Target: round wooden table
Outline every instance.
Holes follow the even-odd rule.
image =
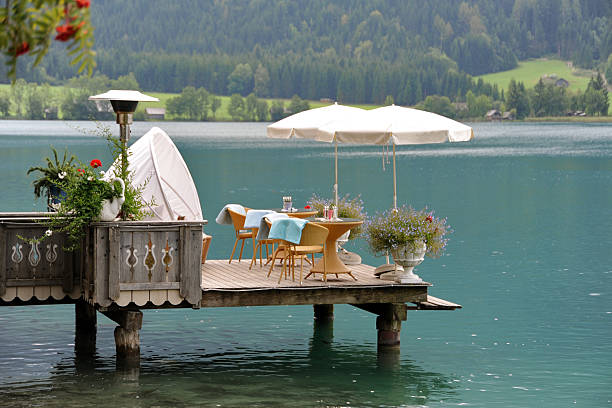
[[[312,210],[302,209],[298,209],[294,212],[282,211],[282,209],[273,209],[275,212],[288,215],[289,217],[300,218],[307,218],[315,216],[317,214],[317,210],[311,209]]]
[[[332,221],[328,220],[322,221],[315,219],[309,221],[322,226],[328,229],[329,233],[326,240],[326,245],[324,255],[326,269],[325,270],[326,274],[349,274],[353,279],[357,280],[352,274],[350,269],[340,260],[337,254],[337,249],[336,242],[340,236],[349,230],[362,224],[363,220],[353,219],[344,219],[337,221]],[[324,274],[324,267],[323,258],[320,258],[311,269],[307,277],[312,274]]]

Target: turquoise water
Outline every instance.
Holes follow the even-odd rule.
[[[74,352],[74,312],[71,306],[0,307],[0,406],[81,406],[85,404],[124,407],[366,406],[583,407],[612,406],[612,182],[612,126],[593,124],[478,124],[473,125],[476,137],[472,143],[400,147],[398,153],[398,201],[418,208],[429,205],[454,228],[445,257],[426,260],[416,272],[434,284],[429,293],[464,305],[464,309],[452,312],[410,312],[403,325],[400,357],[376,354],[375,316],[346,305],[337,305],[333,332],[314,329],[310,306],[145,311],[141,335],[142,359],[139,374],[115,369],[113,323],[99,314],[96,356],[91,360],[77,359]],[[282,195],[293,195],[295,204],[302,205],[312,193],[330,197],[333,172],[333,146],[309,141],[265,139],[265,124],[161,123],[181,151],[197,185],[209,233],[214,235],[209,258],[228,258],[233,241],[231,228],[214,224],[214,218],[225,202],[238,202],[251,207],[280,207]],[[96,136],[84,136],[62,122],[0,121],[0,163],[5,187],[0,211],[43,210],[44,202],[32,202],[31,179],[24,173],[48,154],[48,146],[68,147],[85,162],[98,157],[107,165],[110,156],[104,142]],[[390,168],[383,172],[380,147],[339,146],[340,193],[361,194],[369,214],[387,208],[392,204],[392,181]],[[370,255],[362,241],[350,247],[374,266],[382,261]],[[134,138],[145,133],[152,123],[135,123]]]

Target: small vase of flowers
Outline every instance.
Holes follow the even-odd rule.
[[[338,200],[338,217],[356,219],[364,221],[367,215],[364,209],[363,202],[359,196],[351,198],[348,194]],[[317,211],[316,217],[324,217],[324,207],[329,207],[334,204],[334,200],[330,199],[325,199],[313,194],[311,198],[309,199],[308,204],[312,209]],[[346,239],[351,240],[360,236],[363,232],[362,225],[360,225],[350,230],[350,236]]]

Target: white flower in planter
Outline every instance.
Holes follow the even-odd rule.
[[[94,177],[92,176],[90,176],[86,179],[89,181],[93,181],[94,179]]]
[[[45,235],[48,237],[52,236],[53,232],[51,229],[47,229],[49,230],[46,230]]]
[[[64,171],[59,173],[58,174],[58,178],[60,179],[64,179],[66,177],[67,173]]]

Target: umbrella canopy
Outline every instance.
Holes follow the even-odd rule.
[[[293,136],[296,137],[316,140],[329,143],[334,142],[334,137],[320,132],[319,128],[331,122],[340,120],[349,122],[362,116],[366,111],[362,109],[341,105],[335,103],[332,105],[308,110],[297,113],[272,124],[267,127],[267,136],[273,138],[280,138],[287,139]],[[334,191],[336,208],[338,205],[338,175],[337,152],[337,140],[335,146],[335,178]]]
[[[420,144],[468,141],[473,138],[473,131],[471,127],[437,114],[419,110],[391,105],[364,112],[361,116],[347,120],[338,119],[327,123],[319,128],[319,140],[325,140],[334,139],[339,142],[382,145],[391,143],[393,147],[393,172],[394,194],[394,208],[397,208],[397,199],[395,153],[395,145]]]
[[[347,120],[340,118],[320,126],[318,140],[332,140],[336,138],[338,142],[342,142],[362,144],[375,144],[382,145],[390,143],[398,145],[434,143],[468,141],[473,138],[473,131],[471,127],[437,114],[421,110],[391,105],[367,111],[358,117]]]
[[[273,138],[280,138],[287,139],[292,136],[332,143],[333,139],[333,135],[330,137],[319,132],[319,128],[333,121],[355,118],[366,112],[362,109],[341,105],[335,103],[332,105],[303,111],[292,115],[272,124],[267,127],[267,136]]]

